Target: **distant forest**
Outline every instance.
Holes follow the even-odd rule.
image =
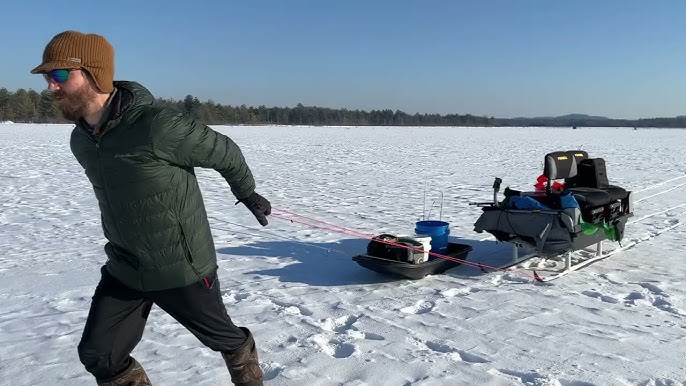
[[[322,107],[298,105],[294,107],[257,107],[222,105],[211,100],[202,102],[192,95],[188,95],[182,100],[178,100],[158,98],[155,103],[179,110],[207,124],[214,125],[233,125],[240,124],[261,125],[304,125],[325,126],[332,125],[355,126],[548,126],[597,127],[645,127],[686,128],[686,115],[672,118],[648,118],[635,120],[617,119],[579,114],[554,117],[516,118],[498,118],[465,114],[408,114],[402,111],[389,109],[368,111],[362,110],[337,109]],[[26,123],[66,123],[54,105],[53,94],[46,89],[40,93],[33,90],[18,89],[15,93],[0,87],[0,122],[7,121]]]

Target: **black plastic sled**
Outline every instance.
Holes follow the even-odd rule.
[[[428,275],[433,275],[442,273],[449,269],[453,268],[461,264],[460,262],[446,259],[430,255],[428,261],[421,263],[413,263],[396,260],[386,257],[373,256],[369,254],[362,254],[353,257],[353,260],[363,267],[379,273],[412,279],[421,279]],[[472,251],[472,247],[468,245],[455,243],[449,243],[446,251],[439,254],[462,260],[466,260],[468,253]]]

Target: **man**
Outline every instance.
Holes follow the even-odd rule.
[[[252,212],[262,226],[266,226],[271,204],[254,191],[255,181],[239,147],[229,138],[181,114],[153,105],[154,99],[147,89],[135,82],[114,82],[114,49],[102,36],[71,31],[65,31],[53,37],[44,50],[42,63],[30,72],[44,75],[64,117],[75,122],[70,141],[71,149],[92,184],[101,212],[102,227],[108,242],[105,247],[108,260],[101,270],[102,277],[96,289],[78,350],[80,359],[87,371],[94,375],[98,385],[151,385],[141,365],[129,355],[141,338],[150,309],[154,303],[171,315],[209,348],[220,352],[226,362],[233,382],[238,385],[262,385],[263,374],[260,368],[253,336],[247,328],[235,326],[228,315],[222,301],[217,274],[216,254],[202,197],[194,172],[194,167],[214,168],[226,179],[234,196]]]

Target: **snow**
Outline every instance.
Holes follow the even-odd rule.
[[[683,192],[686,181],[686,131],[669,129],[567,128],[214,127],[240,144],[257,180],[258,192],[270,199],[276,211],[267,228],[261,228],[249,212],[235,201],[223,179],[213,170],[198,170],[218,253],[223,300],[234,321],[253,330],[268,385],[577,385],[686,385],[686,263],[684,259],[686,208]],[[69,150],[70,125],[36,125],[8,124],[0,129],[0,385],[90,385],[95,383],[79,362],[76,349],[104,257],[98,208],[89,183]],[[485,273],[466,264],[418,281],[391,279],[358,266],[351,257],[365,251],[367,240],[359,234],[411,233],[415,222],[421,218],[426,188],[426,211],[451,223],[451,240],[474,246],[467,259],[504,265],[511,257],[511,248],[471,229],[480,211],[468,202],[491,200],[493,177],[503,177],[503,187],[531,190],[547,152],[581,147],[592,155],[605,158],[611,183],[635,191],[635,215],[628,224],[624,240],[638,242],[634,247],[545,285],[532,285],[529,271]],[[229,375],[220,356],[200,344],[187,330],[154,306],[142,340],[133,353],[156,385],[227,385]],[[312,227],[318,220],[346,229],[345,233]],[[286,211],[308,217],[293,223]]]

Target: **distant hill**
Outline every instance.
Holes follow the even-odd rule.
[[[602,116],[595,116],[584,114],[574,113],[565,115],[552,117],[540,117],[528,118],[524,117],[510,118],[496,118],[497,124],[505,126],[547,126],[560,127],[564,126],[589,127],[596,127],[600,126],[611,127],[686,127],[686,116],[680,116],[673,118],[647,118],[635,120],[621,119],[615,119]]]
[[[536,120],[556,120],[554,119],[563,120],[576,119],[580,120],[585,119],[600,119],[598,120],[607,119],[611,118],[600,116],[591,116],[586,114],[582,114],[572,113],[574,114],[569,114],[561,116],[552,116],[532,117],[534,118],[528,117],[523,117],[509,118],[512,119],[522,119],[527,120],[525,119]],[[508,119],[507,117],[502,119]]]
[[[578,120],[587,119],[602,120],[606,119],[610,119],[610,118],[602,116],[592,116],[585,114],[570,114],[566,115],[555,117],[557,119],[580,119]]]

